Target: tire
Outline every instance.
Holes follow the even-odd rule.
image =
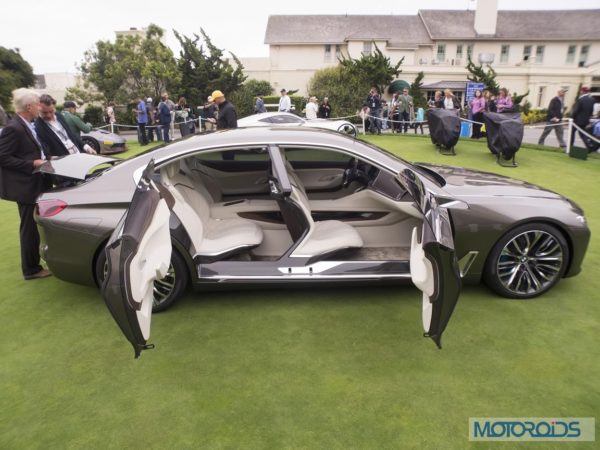
[[[530,223],[516,227],[504,235],[495,245],[488,257],[484,271],[483,279],[487,286],[501,296],[516,299],[527,299],[536,297],[548,291],[564,276],[570,257],[569,246],[562,232],[555,227],[544,223]]]
[[[90,137],[85,136],[81,138],[83,143],[88,145],[92,148],[99,154],[100,154],[101,150],[99,142],[95,139]]]
[[[153,313],[161,312],[169,308],[182,296],[186,289],[189,282],[189,274],[185,262],[179,253],[173,248],[171,259],[171,263],[166,276],[161,280],[154,281],[154,288]],[[97,258],[95,268],[95,275],[99,286],[101,286],[105,276],[107,268],[106,254],[102,248]]]
[[[343,124],[338,128],[338,132],[345,134],[352,137],[356,137],[357,134],[356,127],[350,124]]]

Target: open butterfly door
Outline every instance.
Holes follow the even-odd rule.
[[[411,170],[405,169],[398,175],[397,179],[407,190],[424,216],[420,233],[416,227],[412,230],[410,264],[410,269],[412,281],[422,292],[422,316],[424,335],[431,338],[441,349],[441,337],[451,317],[459,297],[461,286],[461,279],[454,249],[452,226],[448,211],[445,207],[440,205],[440,199],[425,187],[417,174]]]
[[[167,190],[162,187],[158,181],[152,179],[154,172],[154,161],[150,161],[137,185],[130,205],[108,242],[105,249],[107,257],[108,271],[102,286],[102,294],[107,306],[122,332],[133,346],[136,358],[140,356],[141,351],[153,347],[147,343],[150,335],[150,329],[153,299],[154,281],[162,278],[166,275],[170,262],[172,248],[169,228],[170,208],[173,204],[173,199]]]

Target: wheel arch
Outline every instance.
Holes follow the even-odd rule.
[[[569,256],[565,270],[562,278],[566,277],[569,272],[573,258],[573,249],[574,251],[572,237],[568,231],[568,228],[562,223],[551,218],[545,217],[540,217],[536,218],[528,218],[513,224],[501,233],[489,248],[485,257],[485,262],[483,267],[486,268],[489,263],[489,259],[492,252],[498,242],[515,229],[521,226],[530,224],[539,223],[551,226],[557,229],[562,235],[567,243],[569,252]],[[484,275],[482,270],[482,275],[480,278]]]
[[[171,240],[173,248],[178,252],[185,262],[190,278],[189,277],[190,282],[194,283],[194,281],[197,277],[197,274],[194,262],[182,243],[171,234]],[[96,268],[98,260],[110,237],[111,233],[108,233],[98,246],[93,257],[91,270],[94,281],[97,287],[100,288],[100,284],[97,275]]]

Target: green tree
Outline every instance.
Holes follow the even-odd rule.
[[[500,88],[496,80],[497,73],[495,71],[489,64],[486,65],[487,69],[483,68],[482,64],[478,65],[474,64],[470,56],[468,56],[468,63],[466,67],[467,71],[471,74],[466,77],[471,81],[485,84],[487,90],[488,90],[494,95],[498,95]]]
[[[256,95],[260,95],[267,96],[273,94],[273,88],[269,81],[263,80],[250,79],[245,82],[243,86],[249,91]]]
[[[531,105],[529,102],[525,102],[522,106],[521,104],[523,100],[529,94],[528,90],[527,93],[521,95],[516,92],[513,93],[512,97],[512,101],[514,106],[514,110],[517,112],[522,112],[526,113],[530,111]]]
[[[12,109],[10,104],[12,97],[12,92],[14,89],[33,86],[35,82],[35,78],[32,67],[21,55],[18,49],[10,49],[0,46],[0,104],[7,109]]]
[[[138,97],[144,98],[150,96],[156,98],[166,90],[177,90],[181,77],[177,69],[177,65],[172,51],[161,42],[163,31],[160,27],[152,24],[148,27],[146,37],[134,36],[118,36],[115,42],[103,41],[98,41],[93,48],[87,51],[80,66],[83,82],[83,90],[92,90],[92,86],[101,95],[103,100],[113,100],[118,103],[126,103]]]
[[[237,57],[232,53],[233,64],[223,57],[223,51],[215,46],[207,34],[201,28],[201,36],[196,34],[191,37],[181,34],[174,30],[175,35],[181,46],[180,57],[177,64],[181,77],[181,94],[185,96],[189,104],[194,106],[202,104],[206,98],[215,90],[220,90],[228,97],[241,87],[246,78],[243,73],[243,66]]]
[[[370,80],[358,77],[352,74],[342,65],[317,70],[308,83],[308,91],[310,95],[314,95],[321,99],[327,96],[332,107],[333,115],[337,117],[353,115],[360,109],[366,98],[366,94],[372,85]]]
[[[385,88],[403,71],[400,68],[404,60],[404,57],[396,64],[392,66],[390,58],[385,56],[380,50],[374,42],[375,51],[367,54],[363,54],[358,59],[347,57],[343,55],[339,60],[341,66],[353,77],[357,78],[361,83],[365,83],[371,86],[376,86],[382,94]]]
[[[89,104],[104,101],[104,95],[95,90],[95,88],[89,83],[85,84],[80,81],[78,81],[76,85],[72,87],[67,88],[65,94],[65,100],[74,101],[80,106],[84,104]]]
[[[270,96],[273,90],[273,89],[268,81],[262,80],[250,79],[243,84],[242,86],[229,96],[230,101],[235,105],[238,117],[244,117],[255,113],[254,108],[257,95]]]
[[[427,108],[427,100],[421,88],[423,84],[422,81],[424,77],[424,72],[420,71],[415,79],[411,84],[409,88],[409,92],[410,96],[412,96],[415,109],[420,107]]]

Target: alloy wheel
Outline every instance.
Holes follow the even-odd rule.
[[[498,279],[505,289],[520,295],[531,295],[542,291],[555,282],[556,278],[560,275],[564,259],[562,246],[555,236],[545,231],[539,230],[530,230],[517,235],[506,244],[500,253],[497,263],[497,269]]]
[[[355,127],[349,124],[343,124],[338,130],[339,132],[345,134],[352,136],[356,136],[356,131]]]

